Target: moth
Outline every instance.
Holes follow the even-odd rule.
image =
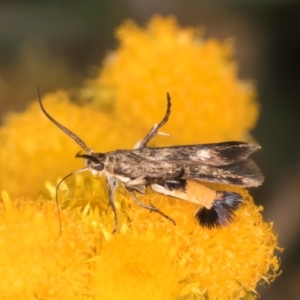
[[[46,117],[77,143],[87,153],[75,155],[76,157],[83,158],[85,163],[85,167],[65,176],[57,187],[57,193],[60,184],[68,177],[76,173],[88,170],[94,175],[105,176],[108,190],[109,202],[114,214],[114,233],[118,227],[118,217],[115,202],[115,195],[120,183],[138,205],[150,211],[158,213],[176,225],[175,221],[153,205],[146,204],[139,200],[136,194],[145,194],[147,186],[158,193],[195,203],[200,206],[194,215],[200,225],[207,228],[211,228],[225,226],[233,220],[235,212],[242,204],[244,198],[238,193],[212,189],[203,183],[210,182],[243,187],[247,188],[260,186],[264,179],[259,168],[248,156],[260,148],[258,144],[234,141],[215,143],[152,148],[146,145],[157,135],[166,135],[158,130],[168,122],[171,112],[171,97],[167,92],[167,108],[164,116],[160,123],[154,125],[142,140],[138,141],[133,149],[117,150],[105,153],[93,152],[78,136],[54,119],[44,108],[40,95],[39,88],[37,87],[38,100],[42,111]]]

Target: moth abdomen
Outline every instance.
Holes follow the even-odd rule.
[[[234,216],[234,212],[241,206],[243,199],[241,195],[237,193],[232,192],[218,191],[216,194],[216,198],[213,202],[211,208],[202,207],[197,211],[195,216],[201,226],[205,227],[210,229],[216,227],[216,228],[228,225],[232,221]]]

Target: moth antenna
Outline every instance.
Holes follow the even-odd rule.
[[[137,142],[135,146],[134,145],[134,149],[138,149],[146,147],[149,141],[157,135],[169,135],[164,133],[158,132],[158,131],[161,127],[165,125],[169,118],[171,111],[171,106],[172,106],[171,102],[171,98],[169,93],[167,93],[167,109],[165,114],[162,120],[159,124],[155,124],[150,130],[144,138],[143,140]]]
[[[202,207],[197,211],[195,216],[201,226],[211,229],[212,228],[217,228],[228,225],[232,221],[234,216],[234,212],[239,208],[242,203],[242,197],[240,194],[231,192],[224,192],[217,192],[217,197],[213,203],[212,207],[209,209]]]
[[[69,177],[78,173],[88,170],[88,168],[86,167],[72,172],[67,175],[60,180],[56,187],[56,207],[58,215],[59,223],[59,237],[62,233],[62,224],[60,212],[59,205],[58,196],[58,192],[61,184]]]
[[[88,153],[90,153],[93,151],[88,147],[87,147],[85,143],[74,133],[58,122],[52,117],[49,114],[45,109],[42,103],[41,99],[39,86],[37,84],[37,95],[38,101],[43,112],[49,120],[62,130],[65,133],[70,137],[78,144]]]
[[[171,106],[172,106],[171,102],[171,98],[169,93],[167,91],[167,109],[165,115],[163,119],[157,126],[158,129],[165,125],[169,118],[171,111]]]

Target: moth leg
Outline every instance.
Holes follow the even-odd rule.
[[[131,190],[126,188],[128,192],[129,192],[133,199],[139,206],[148,210],[152,212],[152,211],[158,213],[170,221],[175,225],[176,225],[176,222],[171,218],[165,214],[157,208],[151,204],[149,205],[145,204],[139,200]]]
[[[140,176],[127,182],[126,181],[126,185],[131,187],[134,188],[135,186],[139,186],[144,185],[145,187],[146,182],[145,175],[141,175],[143,176]]]
[[[169,136],[169,134],[163,133],[158,131],[161,127],[165,125],[169,118],[171,111],[171,98],[168,92],[167,95],[167,109],[164,117],[160,123],[153,126],[148,133],[144,138],[144,139],[139,141],[135,144],[134,149],[138,149],[146,147],[149,141],[157,135],[165,135]]]
[[[114,199],[115,197],[115,193],[118,186],[118,183],[116,179],[112,177],[106,177],[107,188],[109,197],[109,204],[112,208],[114,215],[114,228],[112,232],[113,233],[115,233],[117,231],[118,227],[118,221],[117,210]]]

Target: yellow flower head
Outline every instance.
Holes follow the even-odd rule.
[[[60,237],[56,209],[52,202],[19,199],[12,202],[6,192],[2,192],[0,211],[0,237],[1,242],[0,269],[1,276],[0,287],[1,300],[17,299],[47,299],[82,300],[93,293],[89,283],[89,271],[88,257],[92,255],[93,235],[88,231],[86,226],[70,211],[65,210],[61,214],[64,226],[63,233]]]
[[[144,196],[138,195],[139,200],[149,205],[154,205],[177,222],[176,226],[160,215],[139,207],[122,187],[118,189],[115,199],[119,224],[118,232],[113,235],[114,215],[109,203],[104,179],[82,173],[67,179],[61,186],[58,195],[61,206],[62,234],[59,238],[59,224],[54,204],[56,185],[46,181],[46,190],[40,200],[10,200],[6,192],[2,193],[2,207],[0,207],[1,251],[0,271],[1,275],[0,294],[3,299],[148,299],[216,299],[220,300],[240,299],[248,293],[254,293],[258,284],[272,281],[279,273],[279,262],[274,253],[278,248],[276,235],[272,228],[272,223],[264,222],[261,215],[262,207],[256,207],[249,193],[241,188],[209,184],[212,189],[236,192],[243,196],[244,204],[236,211],[233,222],[222,228],[207,229],[200,227],[193,215],[199,207],[195,204],[168,197],[149,191]],[[105,62],[98,79],[87,84],[95,98],[105,94],[114,96],[111,114],[102,112],[87,104],[80,106],[70,103],[68,93],[60,92],[44,97],[43,102],[48,112],[58,121],[73,131],[86,142],[87,146],[98,152],[131,147],[147,133],[154,123],[160,121],[166,109],[166,91],[171,93],[173,106],[170,120],[164,131],[173,134],[171,138],[163,138],[169,143],[177,144],[232,140],[242,140],[255,123],[258,111],[253,88],[237,79],[235,63],[231,59],[231,45],[213,40],[205,41],[194,28],[180,29],[173,18],[154,17],[145,30],[128,21],[116,31],[122,45]],[[80,161],[73,158],[80,147],[47,120],[35,102],[23,113],[10,115],[0,130],[0,140],[3,146],[0,150],[0,185],[14,196],[28,195],[35,199],[46,178],[53,182],[57,178],[81,167]],[[158,138],[153,141],[161,146],[163,139]]]
[[[169,139],[160,139],[160,145],[164,143],[173,144],[183,143],[216,142],[226,140],[245,140],[245,135],[255,124],[258,113],[257,104],[255,100],[255,91],[250,83],[241,81],[237,77],[236,63],[232,59],[232,45],[231,41],[221,42],[214,39],[205,40],[199,30],[191,28],[181,29],[173,17],[166,18],[154,17],[150,21],[146,29],[141,28],[131,21],[126,22],[115,32],[120,42],[120,47],[107,58],[97,80],[91,84],[107,89],[111,88],[115,94],[115,115],[119,121],[139,131],[141,135],[156,122],[162,118],[166,103],[166,91],[171,94],[173,106],[170,120],[165,130],[173,136]]]
[[[159,214],[151,213],[135,204],[132,199],[122,188],[115,198],[118,213],[119,229],[117,233],[112,234],[114,223],[114,215],[112,209],[107,207],[108,202],[104,186],[98,178],[88,178],[78,174],[70,190],[66,184],[61,195],[62,201],[66,203],[85,203],[85,207],[80,215],[83,222],[94,232],[98,251],[91,260],[94,272],[91,280],[91,284],[98,299],[207,299],[240,299],[245,296],[247,292],[254,292],[258,283],[267,283],[273,281],[278,274],[279,265],[278,258],[273,254],[277,246],[277,237],[272,228],[272,223],[263,222],[261,213],[263,207],[256,207],[248,193],[240,188],[227,188],[227,190],[241,193],[244,199],[244,204],[236,213],[234,220],[231,224],[223,228],[207,229],[200,227],[194,217],[194,212],[198,209],[197,205],[149,192],[146,196],[138,196],[141,201],[147,204],[151,203],[176,221],[176,226]],[[219,190],[227,187],[214,184],[209,186]]]

